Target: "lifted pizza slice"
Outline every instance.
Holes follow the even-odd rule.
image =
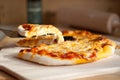
[[[61,31],[54,26],[50,25],[44,25],[30,24],[22,24],[24,25],[20,25],[18,28],[18,32],[21,36],[25,36],[26,38],[22,40],[18,41],[17,45],[20,46],[30,47],[34,47],[44,43],[47,44],[49,44],[60,43],[64,41],[64,39]]]

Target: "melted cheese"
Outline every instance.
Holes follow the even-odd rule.
[[[52,25],[36,25],[34,24],[34,25],[33,24],[20,25],[20,26],[18,26],[18,33],[23,36],[25,36],[25,37],[42,36],[42,35],[48,35],[50,33],[50,34],[53,34],[55,37],[57,37],[58,40],[58,43],[63,42],[64,40],[63,36],[60,30],[58,29],[55,26],[52,26]],[[31,29],[27,29],[27,27],[31,27]],[[24,26],[26,26],[26,28]],[[28,26],[29,25],[29,26]]]
[[[63,50],[63,54],[66,50],[66,52],[70,51],[77,52],[86,51],[92,47],[93,46],[89,46],[88,47],[89,43],[86,44],[85,42],[83,45],[83,43],[75,41],[68,41],[58,44],[56,44],[44,47],[44,49],[46,49],[50,51],[57,51],[55,52],[60,51],[62,52]],[[79,45],[78,46],[78,44],[79,44]]]
[[[92,34],[85,32],[86,33],[82,33],[82,35],[78,37],[78,36],[75,35],[73,36],[79,38],[75,41],[65,41],[58,44],[47,45],[43,45],[43,44],[38,47],[36,47],[38,51],[39,52],[35,51],[29,51],[28,49],[28,53],[26,50],[21,51],[18,56],[19,57],[23,59],[35,62],[46,65],[68,65],[84,63],[96,61],[96,60],[107,57],[113,54],[115,49],[115,43],[112,41],[99,35],[94,35],[93,39],[92,36]],[[72,35],[72,33],[71,31],[69,35]],[[31,50],[35,50],[33,49],[35,48],[31,49]],[[85,35],[88,34],[90,35]]]

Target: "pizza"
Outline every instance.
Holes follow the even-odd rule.
[[[17,46],[26,47],[35,47],[40,45],[41,44],[45,44],[49,45],[52,44],[56,44],[57,42],[57,40],[55,36],[53,35],[48,35],[46,36],[41,36],[29,38],[25,38],[20,40],[16,43]]]
[[[40,44],[39,46],[31,48],[19,50],[21,51],[18,54],[18,58],[34,62],[45,65],[70,65],[81,64],[85,63],[92,62],[96,61],[100,59],[106,58],[114,54],[116,44],[111,40],[104,36],[97,34],[92,33],[88,31],[82,30],[74,30],[76,31],[67,30],[62,32],[64,37],[64,41],[63,42],[49,45],[44,44]]]
[[[45,44],[49,44],[60,43],[64,41],[64,39],[62,33],[59,29],[52,25],[45,25],[31,24],[25,24],[18,26],[18,32],[20,35],[25,37],[25,39],[18,41],[16,45],[18,46],[27,47],[34,47],[44,43]]]

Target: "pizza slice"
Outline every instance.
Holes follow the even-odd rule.
[[[80,33],[79,34],[79,36],[77,35],[75,31],[70,31],[76,34],[77,36],[77,38],[74,38],[79,40],[73,40],[67,41],[69,40],[56,44],[47,45],[45,44],[41,44],[40,46],[28,49],[24,49],[20,50],[19,54],[18,55],[19,58],[30,61],[45,65],[70,65],[86,63],[95,61],[100,59],[105,58],[110,56],[114,53],[116,44],[112,41],[105,37],[100,35],[90,33],[85,36],[85,35],[82,34],[87,34],[83,31],[78,31],[77,32],[80,32],[82,33]],[[91,38],[93,37],[89,37],[93,35],[95,37]],[[76,36],[73,35],[73,37],[76,37]],[[70,33],[69,36],[71,36]],[[81,37],[82,35],[82,39]]]
[[[44,43],[45,44],[51,44],[63,42],[64,40],[63,36],[61,31],[54,26],[50,25],[45,25],[31,24],[22,24],[24,25],[20,25],[18,28],[18,32],[21,36],[25,36],[26,38],[17,42],[17,46],[30,47],[34,47]]]

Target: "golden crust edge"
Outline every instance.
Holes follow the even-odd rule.
[[[115,51],[116,43],[112,41],[110,41],[111,45],[112,46],[108,45],[103,47],[103,51],[97,53],[97,57],[94,59],[89,60],[85,59],[79,59],[75,60],[75,62],[73,63],[77,64],[81,64],[88,63],[100,60],[101,59],[103,59],[109,57],[113,55]]]
[[[65,64],[68,65],[72,65],[79,64],[83,64],[92,62],[97,61],[101,59],[103,59],[109,57],[113,54],[114,54],[115,46],[110,46],[108,45],[104,47],[103,50],[103,51],[97,53],[97,57],[96,58],[87,60],[88,59],[75,59],[75,58],[70,60],[72,64]],[[54,60],[59,60],[63,61],[65,60],[57,59],[54,58]],[[23,59],[23,57],[17,56],[18,57]],[[46,65],[48,64],[44,64],[42,65]],[[30,58],[29,61],[31,61]],[[50,56],[49,58],[51,58]],[[63,65],[65,65],[64,63]],[[31,56],[32,56],[32,55],[31,54]],[[32,62],[33,62],[33,61],[32,60]],[[49,65],[50,65],[50,64],[49,63]],[[51,63],[51,65],[52,65],[52,64]],[[55,64],[54,63],[54,65],[55,65]],[[57,65],[58,65],[58,64],[57,63]]]

